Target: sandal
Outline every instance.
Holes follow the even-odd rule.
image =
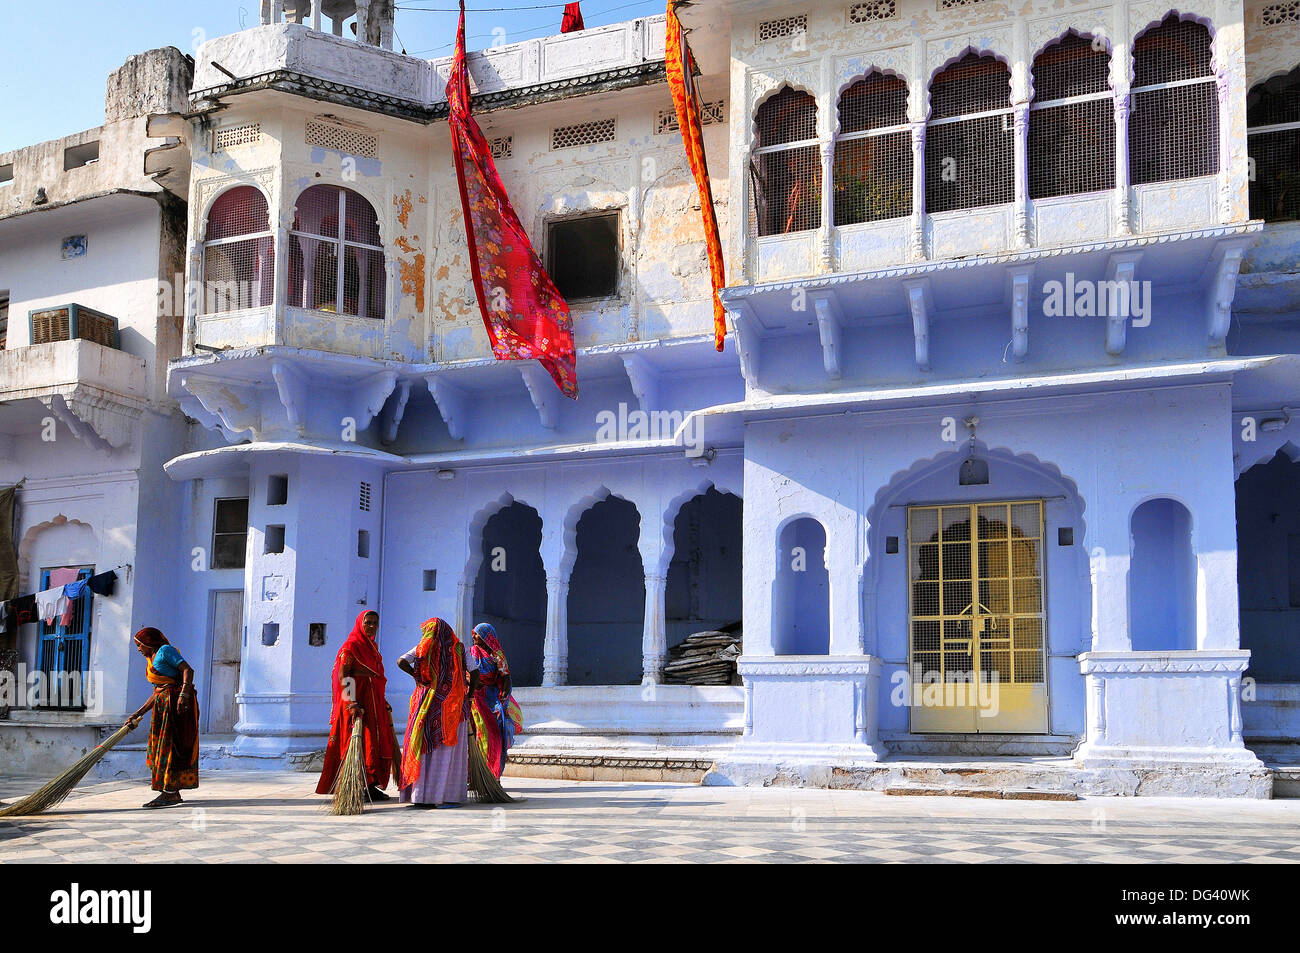
[[[391,800],[391,796],[387,795],[383,790],[375,786],[370,786],[367,791],[368,795],[373,802],[378,802]]]
[[[142,807],[150,809],[164,808],[178,806],[184,803],[178,794],[174,800],[168,799],[165,793],[160,795],[152,801],[143,804]]]

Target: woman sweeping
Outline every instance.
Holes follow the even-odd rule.
[[[158,629],[146,626],[134,635],[135,648],[147,659],[147,678],[154,687],[153,697],[130,717],[132,727],[138,726],[146,711],[153,709],[148,739],[146,762],[152,773],[152,789],[161,792],[155,799],[144,804],[144,808],[163,808],[183,804],[179,791],[198,788],[199,712],[194,690],[194,671]]]
[[[373,801],[390,800],[383,790],[388,784],[397,746],[393,730],[390,708],[385,699],[386,681],[382,659],[377,642],[379,615],[372,609],[359,614],[349,635],[340,648],[332,672],[332,698],[331,729],[322,771],[316,791],[319,795],[332,793],[351,734],[354,717],[363,721],[364,759],[368,797]]]
[[[521,712],[511,694],[511,680],[508,663],[493,626],[482,622],[474,628],[470,668],[477,671],[479,678],[478,686],[473,696],[472,714],[478,743],[488,767],[496,778],[500,779],[506,763],[508,750],[513,744],[515,733],[523,729]]]
[[[400,801],[422,807],[457,804],[466,801],[468,781],[468,754],[466,732],[471,697],[477,685],[477,675],[467,673],[463,646],[448,623],[437,617],[423,623],[421,642],[399,660],[399,666],[416,680],[416,686],[411,698],[402,774],[408,783],[400,791]]]

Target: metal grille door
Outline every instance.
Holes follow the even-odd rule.
[[[65,625],[57,618],[52,625],[41,621],[38,626],[38,665],[44,677],[45,689],[38,700],[38,705],[42,707],[69,709],[82,709],[86,707],[89,675],[89,644],[93,595],[87,587],[73,603],[70,621]],[[77,580],[88,580],[94,574],[93,566],[79,569]],[[46,569],[41,572],[41,589],[49,588],[50,570]]]
[[[911,730],[923,732],[1044,732],[1047,728],[1042,561],[1042,500],[909,507],[909,565],[911,704]]]

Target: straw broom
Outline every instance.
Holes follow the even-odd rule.
[[[137,725],[127,722],[64,772],[27,797],[0,810],[0,817],[14,817],[35,815],[48,810],[62,802],[86,775],[113,747],[134,730]]]
[[[480,802],[495,803],[511,803],[516,800],[505,791],[486,763],[475,732],[471,730],[468,740],[469,756],[469,770],[468,785],[470,790]]]
[[[336,779],[333,794],[333,800],[327,813],[333,815],[359,815],[363,813],[367,794],[367,781],[365,773],[364,756],[363,719],[357,716],[353,722],[349,743]]]

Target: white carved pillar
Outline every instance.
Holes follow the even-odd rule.
[[[911,123],[912,173],[912,207],[911,238],[911,256],[914,261],[926,258],[924,229],[925,219],[925,170],[924,151],[926,127],[924,121]]]
[[[834,200],[834,143],[830,141],[823,141],[820,146],[821,172],[821,219],[819,233],[819,269],[821,273],[832,273],[835,269],[833,242]]]
[[[1131,197],[1128,125],[1131,106],[1131,95],[1128,89],[1116,89],[1114,106],[1115,140],[1115,233],[1119,235],[1128,235],[1132,233]]]
[[[1232,177],[1231,138],[1233,114],[1230,96],[1231,84],[1230,76],[1221,71],[1216,76],[1219,139],[1218,148],[1219,216],[1222,223],[1228,223],[1232,217]]]
[[[272,0],[271,5],[271,22],[277,24],[282,22],[284,18],[283,4],[283,0]]]
[[[198,336],[197,327],[199,316],[202,312],[203,297],[203,244],[201,234],[199,240],[190,242],[188,248],[184,295],[184,331],[183,354],[194,354],[194,346]]]
[[[473,579],[467,578],[459,581],[457,593],[455,630],[459,637],[468,644],[469,640],[469,633],[473,624],[473,602],[475,585]]]
[[[321,32],[321,14],[322,0],[312,0],[312,14],[311,27],[314,31]]]
[[[547,610],[543,665],[543,686],[564,685],[567,680],[567,602],[569,583],[560,573],[547,571]]]
[[[645,577],[645,590],[646,594],[643,636],[643,686],[661,683],[667,651],[665,607],[666,575],[659,573],[647,573]]]
[[[755,209],[755,200],[751,192],[753,185],[750,173],[753,157],[751,149],[746,147],[740,155],[740,170],[738,187],[739,199],[739,214],[732,216],[732,233],[737,239],[736,244],[740,251],[738,255],[744,282],[753,283],[756,279],[756,232],[749,227],[751,209]]]
[[[275,344],[281,344],[285,342],[284,313],[288,297],[289,237],[287,228],[282,224],[275,231],[274,246],[270,249],[274,264],[272,304],[276,331]]]
[[[1014,147],[1015,237],[1017,247],[1026,248],[1030,245],[1028,217],[1029,198],[1028,169],[1029,158],[1028,151],[1029,103],[1021,103],[1014,107]]]

